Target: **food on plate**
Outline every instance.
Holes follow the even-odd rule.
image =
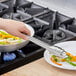
[[[58,65],[63,65],[57,62],[59,62],[58,56],[57,58],[55,55],[54,56],[53,54],[51,58],[50,58],[52,62]]]
[[[0,45],[4,45],[11,44],[21,43],[23,40],[24,42],[24,40],[18,37],[12,36],[14,35],[9,34],[6,32],[2,30],[0,30]]]
[[[73,62],[76,62],[76,56],[74,56],[71,54],[67,52],[66,54],[68,57],[63,59],[54,55],[52,55],[50,59],[53,63],[61,66],[62,64],[58,62],[66,62],[73,66],[76,66],[76,63]]]

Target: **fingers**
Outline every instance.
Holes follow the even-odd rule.
[[[22,33],[18,31],[19,32],[16,32],[18,37],[19,37],[25,40],[28,40],[28,38],[26,37],[27,36]]]
[[[22,32],[28,35],[31,35],[30,30],[26,27],[25,26],[22,30]]]

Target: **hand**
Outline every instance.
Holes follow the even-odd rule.
[[[1,29],[2,29],[9,33],[13,35],[21,38],[27,40],[27,38],[24,34],[30,35],[30,31],[28,29],[25,25],[25,23],[13,20],[7,19],[3,19],[1,24],[0,25],[2,26]]]

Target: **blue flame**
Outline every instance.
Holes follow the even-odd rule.
[[[14,53],[5,53],[3,57],[3,60],[6,61],[11,61],[15,59],[16,58],[16,54]]]

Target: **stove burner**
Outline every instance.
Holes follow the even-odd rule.
[[[3,57],[3,61],[11,61],[15,59],[16,57],[15,53],[4,53]]]
[[[45,22],[41,22],[43,21],[39,19],[38,20],[32,19],[34,20],[28,23],[28,24],[32,26],[34,28],[35,32],[36,35],[40,37],[42,37],[45,31],[49,29],[49,25],[44,23]]]
[[[52,35],[56,35],[55,36],[53,40],[57,40],[58,41],[66,38],[66,35],[63,31],[59,30],[54,30],[54,34]]]
[[[43,38],[44,38],[48,40],[52,40],[53,38],[53,31],[52,30],[48,30],[44,33]]]
[[[26,15],[18,14],[20,13],[17,13],[13,14],[13,19],[16,20],[23,21],[30,18],[31,16],[26,13],[24,14]]]
[[[20,13],[7,13],[8,14],[4,14],[2,17],[2,18],[11,19],[18,20],[19,21],[23,21],[30,18],[32,17],[26,13],[25,12],[25,16],[23,13],[23,15]]]
[[[47,30],[44,34],[42,38],[43,39],[47,41],[47,42],[51,44],[51,42],[53,42],[61,40],[66,38],[66,34],[63,32],[59,30]]]

